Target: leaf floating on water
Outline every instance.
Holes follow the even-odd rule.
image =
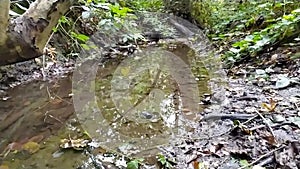
[[[124,76],[128,76],[129,72],[130,72],[130,68],[128,67],[123,67],[125,68],[121,68],[121,74]]]
[[[31,154],[33,154],[37,152],[38,150],[39,152],[40,146],[39,144],[35,142],[30,141],[26,143],[25,143],[22,148],[23,148],[23,150],[27,151]]]

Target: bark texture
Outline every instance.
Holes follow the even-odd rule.
[[[53,28],[57,23],[60,17],[68,11],[72,4],[73,0],[36,0],[24,14],[10,21],[8,17],[9,7],[9,0],[1,0],[0,5],[0,65],[5,65],[28,60],[41,56],[44,48],[51,34]]]

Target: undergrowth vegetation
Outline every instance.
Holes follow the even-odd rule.
[[[108,0],[78,0],[79,4],[73,7],[70,13],[60,19],[57,27],[53,29],[55,34],[56,32],[67,39],[69,45],[71,50],[65,53],[74,54],[82,49],[86,49],[91,48],[85,43],[89,40],[89,36],[93,35],[97,31],[102,30],[103,33],[114,35],[112,34],[119,35],[122,42],[125,43],[130,41],[133,42],[139,39],[143,39],[144,38],[138,30],[136,23],[134,21],[135,17],[135,12],[142,11],[159,11],[163,9],[163,4],[162,0],[155,0],[151,1],[145,0],[121,0],[117,2],[112,2]]]
[[[298,36],[300,32],[299,26],[300,18],[300,2],[297,0],[265,0],[257,1],[259,0],[238,1],[232,2],[224,0],[208,0],[200,2],[195,1],[193,12],[192,14],[200,24],[204,25],[210,38],[221,48],[223,55],[223,59],[230,65],[235,63],[239,63],[249,57],[257,56],[260,52],[272,50],[283,43],[299,41]]]
[[[300,33],[300,4],[299,0],[242,0],[238,1],[222,0],[207,0],[203,1],[191,0],[189,5],[187,1],[155,0],[121,0],[117,1],[107,0],[79,0],[77,5],[73,6],[71,11],[60,19],[57,26],[52,30],[66,41],[66,50],[65,54],[73,54],[83,49],[90,48],[86,44],[90,36],[100,29],[108,31],[113,34],[117,32],[122,33],[120,36],[123,42],[133,42],[139,39],[143,39],[142,33],[138,31],[137,24],[131,19],[135,17],[136,12],[144,11],[157,12],[171,11],[166,9],[172,9],[176,15],[178,11],[191,13],[192,18],[196,20],[217,47],[222,54],[222,57],[228,65],[237,64],[250,58],[252,58],[263,52],[268,52],[285,43],[297,43],[300,39],[298,37]],[[11,8],[13,9],[11,15],[18,16],[24,12],[32,1],[25,2],[21,1],[17,3],[13,2]],[[157,27],[161,26],[157,23]]]

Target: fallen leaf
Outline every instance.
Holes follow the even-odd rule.
[[[277,104],[272,98],[269,100],[269,104],[265,103],[264,104],[263,102],[261,106],[269,112],[273,112],[275,109],[277,105]]]
[[[128,76],[129,72],[130,72],[130,68],[128,67],[123,67],[125,68],[121,68],[121,74],[124,76]]]
[[[39,152],[40,146],[39,144],[35,142],[30,141],[26,143],[22,146],[23,150],[27,151],[31,154],[33,154],[37,152],[38,150]]]
[[[277,89],[281,89],[286,87],[290,85],[290,81],[291,82],[289,78],[284,76],[280,76],[278,80],[276,82],[275,88]]]
[[[199,169],[199,163],[196,159],[194,162],[193,160],[193,168],[195,169]]]

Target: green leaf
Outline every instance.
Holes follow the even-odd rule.
[[[80,44],[81,47],[86,50],[89,50],[91,48],[87,45],[85,44]]]
[[[158,156],[158,161],[163,165],[164,165],[168,162],[167,161],[164,155],[160,154]]]
[[[128,162],[127,165],[127,169],[138,169],[139,167],[139,161],[135,160]]]
[[[55,34],[58,30],[56,27],[53,27],[52,30]]]
[[[300,8],[294,10],[290,13],[295,14],[300,13]]]
[[[89,39],[89,37],[83,34],[77,34],[76,38],[79,40],[83,41],[84,42],[88,41]]]
[[[140,164],[141,164],[141,161],[142,163],[144,159],[140,158],[141,159],[137,159],[131,160],[131,161],[127,163],[127,169],[138,169]]]
[[[248,161],[246,160],[240,160],[239,162],[242,167],[249,165]]]
[[[58,22],[61,23],[65,23],[69,25],[70,25],[70,21],[68,20],[66,16],[62,16],[59,20]]]

